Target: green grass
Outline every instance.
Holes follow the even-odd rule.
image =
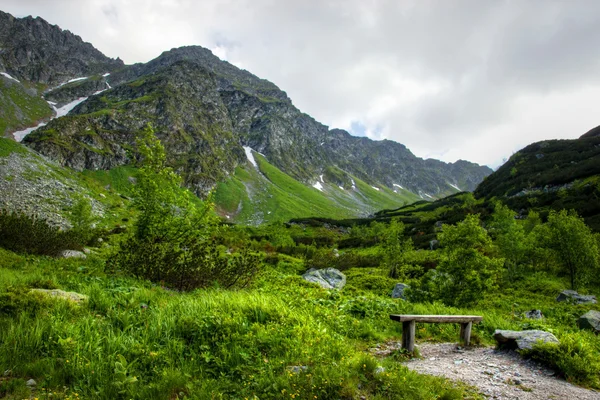
[[[22,154],[26,153],[26,149],[21,145],[13,140],[5,138],[0,138],[0,157],[6,157],[10,156],[10,154],[14,153],[18,153]]]
[[[21,84],[14,82],[6,83],[4,78],[0,78],[0,135],[6,134],[9,131],[15,131],[27,127],[35,125],[38,121],[52,116],[53,110],[44,99],[36,95],[30,94]]]
[[[251,221],[271,222],[284,221],[294,218],[317,217],[350,218],[370,213],[385,207],[395,207],[416,200],[417,196],[409,192],[398,194],[387,188],[381,188],[379,192],[357,178],[353,178],[359,190],[341,189],[336,184],[326,183],[324,192],[305,185],[279,170],[259,154],[255,153],[259,171],[251,167],[238,167],[233,175],[218,184],[215,199],[219,212],[233,217],[236,222],[247,223]]]
[[[24,257],[0,250],[2,280],[0,286],[0,367],[11,370],[16,392],[6,394],[9,399],[19,397],[20,382],[31,377],[38,380],[38,397],[53,393],[52,398],[137,398],[142,399],[203,398],[298,398],[302,399],[357,398],[363,395],[375,399],[392,398],[427,399],[439,397],[458,400],[466,395],[465,389],[438,378],[419,375],[390,360],[378,360],[362,351],[366,343],[390,333],[398,334],[398,327],[387,318],[387,312],[399,310],[398,302],[365,294],[360,297],[325,291],[296,277],[267,270],[251,289],[240,291],[212,290],[181,294],[130,279],[106,276],[100,272],[101,260],[96,258],[75,261]],[[80,306],[29,293],[29,288],[58,287],[88,295],[90,300]],[[290,370],[295,366],[306,366],[306,371],[299,373]],[[375,374],[378,365],[385,366],[385,373]]]
[[[108,170],[85,170],[81,173],[86,177],[91,178],[99,183],[102,187],[110,185],[111,189],[123,194],[130,194],[133,185],[129,178],[135,177],[138,169],[132,166],[121,166]]]

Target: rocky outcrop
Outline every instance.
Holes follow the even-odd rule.
[[[334,268],[328,268],[319,270],[311,268],[302,276],[304,280],[310,282],[315,283],[326,289],[341,289],[345,286],[346,282],[346,276],[338,270]]]
[[[232,172],[239,163],[245,162],[241,148],[247,146],[265,155],[269,162],[301,182],[309,183],[332,167],[344,174],[351,174],[370,183],[392,187],[399,185],[413,192],[433,196],[448,194],[456,190],[453,185],[470,191],[492,170],[464,161],[448,164],[434,160],[423,160],[415,156],[403,145],[390,141],[377,141],[352,136],[343,130],[332,130],[295,108],[286,93],[272,84],[217,58],[208,50],[195,45],[168,51],[148,63],[126,67],[112,73],[106,79],[113,88],[90,98],[72,111],[68,120],[57,119],[27,138],[26,143],[63,165],[79,169],[105,169],[131,162],[131,151],[135,134],[148,122],[152,122],[174,165],[186,176],[186,183],[199,194],[213,187],[215,182]],[[48,98],[63,102],[101,88],[102,82],[90,80],[73,84],[71,89],[61,88],[48,94]]]
[[[596,333],[600,333],[600,312],[595,310],[590,310],[578,319],[578,326],[582,329],[590,329],[596,332]]]
[[[105,73],[120,68],[124,65],[121,60],[108,58],[90,44],[83,41],[80,37],[47,22],[41,18],[37,17],[16,18],[9,14],[0,11],[0,68],[17,79],[46,84],[50,86],[65,82],[72,78]]]
[[[539,330],[512,331],[508,330],[496,330],[493,335],[498,344],[501,345],[522,350],[531,350],[533,346],[539,343],[554,343],[558,344],[560,343],[556,337],[551,333]]]
[[[577,292],[573,290],[564,290],[557,296],[556,301],[559,302],[568,302],[576,304],[596,304],[597,300],[595,296],[591,295],[582,295]]]

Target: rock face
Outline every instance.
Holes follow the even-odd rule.
[[[40,18],[16,18],[9,14],[0,11],[0,71],[6,71],[12,76],[20,80],[24,80],[52,85],[64,82],[72,78],[87,76],[109,72],[123,66],[123,61],[106,57],[89,43],[84,42],[80,37],[51,24]]]
[[[409,285],[402,283],[397,283],[394,288],[392,292],[392,298],[399,298],[405,300],[405,292],[404,294],[405,289],[410,287]]]
[[[345,286],[346,282],[346,276],[338,270],[334,268],[328,268],[319,270],[311,268],[302,276],[306,281],[315,283],[319,284],[322,288],[329,289],[341,289]]]
[[[88,296],[84,295],[74,292],[68,292],[58,289],[31,289],[31,293],[41,293],[48,296],[53,297],[60,298],[75,302],[75,303],[79,303],[88,299]]]
[[[495,340],[501,345],[506,345],[520,349],[532,349],[534,345],[540,341],[543,343],[554,343],[558,344],[560,343],[556,337],[551,333],[539,330],[512,331],[508,330],[496,330],[494,334]]]
[[[383,185],[393,190],[399,185],[416,194],[439,196],[456,192],[455,186],[465,190],[472,190],[492,169],[464,161],[449,164],[435,160],[418,158],[403,145],[388,140],[378,141],[351,136],[347,131],[330,129],[294,107],[286,93],[273,84],[219,59],[208,50],[196,45],[167,51],[148,63],[129,66],[114,72],[107,78],[113,88],[90,97],[70,112],[70,118],[57,118],[24,139],[28,145],[62,165],[78,169],[107,169],[131,163],[135,157],[135,134],[150,121],[165,146],[169,162],[184,175],[186,185],[199,194],[206,193],[220,180],[233,172],[236,166],[247,163],[243,146],[247,146],[265,155],[269,162],[301,182],[310,183],[335,168],[335,182],[341,187],[352,188],[352,175],[372,185]],[[71,93],[62,88],[48,94],[49,98],[64,102],[76,95],[89,94],[96,86],[84,90],[75,85]]]
[[[585,314],[581,316],[578,320],[578,326],[582,329],[593,329],[596,333],[600,333],[600,311],[590,310]]]
[[[559,302],[571,302],[575,304],[596,304],[597,300],[595,296],[591,295],[581,295],[573,290],[564,290],[557,296],[556,301]]]

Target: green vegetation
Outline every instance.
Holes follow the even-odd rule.
[[[74,249],[80,249],[85,243],[84,239],[79,235],[77,231],[69,231],[65,232],[56,227],[49,226],[45,220],[32,216],[0,209],[0,247],[14,251],[42,255],[58,256],[63,250]]]
[[[368,350],[379,343],[400,341],[402,325],[390,320],[389,314],[481,314],[485,320],[473,327],[472,342],[479,345],[492,345],[494,329],[540,329],[555,333],[561,345],[538,345],[524,355],[553,366],[572,383],[600,389],[600,337],[577,327],[577,317],[598,306],[555,302],[556,294],[573,284],[581,293],[599,295],[598,238],[574,212],[520,215],[501,203],[463,193],[433,203],[419,202],[377,213],[374,218],[337,221],[317,218],[251,226],[221,224],[212,213],[211,198],[201,203],[181,186],[181,178],[166,166],[165,150],[149,128],[138,142],[143,164],[104,173],[73,174],[95,195],[103,194],[113,210],[130,217],[121,229],[101,230],[102,243],[95,241],[87,259],[58,259],[36,255],[36,231],[90,238],[93,218],[87,196],[75,201],[69,209],[74,229],[62,233],[34,220],[13,215],[3,214],[0,247],[0,359],[0,370],[9,372],[0,381],[0,398],[196,399],[432,399],[479,398],[473,390],[439,378],[413,373],[401,364],[404,354],[375,357]],[[263,157],[256,156],[260,168],[238,168],[234,177],[218,187],[215,197],[226,212],[239,212],[238,219],[257,204],[286,216],[301,212],[340,213],[338,205],[317,190],[302,185],[269,164]],[[347,285],[341,290],[325,290],[300,278],[308,268],[337,267],[347,275]],[[451,324],[418,325],[417,341],[456,341],[459,327]],[[397,196],[352,178],[364,205]],[[88,296],[88,300],[76,303],[30,291],[35,288],[74,291]],[[391,291],[398,282],[408,283],[407,300],[391,299]],[[128,208],[118,202],[117,187],[133,197]],[[528,320],[523,313],[540,308],[545,319]],[[24,385],[30,377],[39,382],[34,393]],[[325,190],[342,195],[349,191],[328,185]],[[135,171],[136,185],[128,179]],[[97,225],[107,227],[106,218]]]
[[[386,188],[375,189],[359,179],[351,176],[336,168],[331,167],[325,175],[325,192],[306,186],[272,165],[263,156],[254,153],[259,169],[237,167],[234,175],[218,184],[215,193],[215,202],[218,210],[236,222],[246,224],[254,224],[262,222],[280,222],[294,218],[313,217],[350,218],[385,207],[394,207],[414,201],[419,197],[409,192],[396,193]],[[335,177],[327,178],[331,173],[346,177],[349,185],[341,185]],[[352,178],[355,182],[358,190],[353,190],[350,184]]]
[[[29,92],[26,87],[19,83],[10,81],[2,77],[0,79],[0,136],[4,135],[10,131],[14,131],[34,125],[43,119],[52,116],[53,110],[44,99],[37,95]]]

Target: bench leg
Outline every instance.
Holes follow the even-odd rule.
[[[465,346],[469,346],[470,342],[470,338],[472,326],[472,322],[467,322],[469,323],[461,323],[460,334],[460,340]]]
[[[416,324],[415,321],[404,321],[403,323],[402,346],[402,348],[406,349],[410,353],[414,352],[415,342],[415,328]]]

